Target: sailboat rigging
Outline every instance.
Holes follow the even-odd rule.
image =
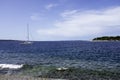
[[[22,43],[23,44],[32,44],[32,41],[28,40],[30,39],[29,30],[29,24],[27,24],[27,40]]]

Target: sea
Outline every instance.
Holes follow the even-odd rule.
[[[19,65],[27,64],[32,65],[52,66],[63,67],[77,67],[91,69],[103,69],[120,70],[120,42],[109,41],[105,42],[84,41],[33,41],[33,43],[31,44],[23,44],[22,45],[23,41],[11,40],[0,40],[0,67],[4,68],[3,67],[4,64],[5,68],[7,66],[9,67],[14,66],[13,69],[16,66],[20,67]]]

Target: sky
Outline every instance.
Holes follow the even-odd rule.
[[[71,40],[91,40],[96,37],[105,36],[116,36],[120,35],[120,0],[0,0],[0,39],[4,39],[21,40],[27,40],[27,24],[29,24],[30,40],[39,41],[52,41]]]

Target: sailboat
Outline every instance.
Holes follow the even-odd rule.
[[[27,24],[27,40],[22,43],[23,44],[27,44],[25,45],[29,44],[32,44],[33,42],[29,40],[30,36],[29,35],[29,24]]]

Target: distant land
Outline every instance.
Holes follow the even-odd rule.
[[[93,41],[120,41],[120,36],[105,36],[101,37],[98,37],[93,39]]]

